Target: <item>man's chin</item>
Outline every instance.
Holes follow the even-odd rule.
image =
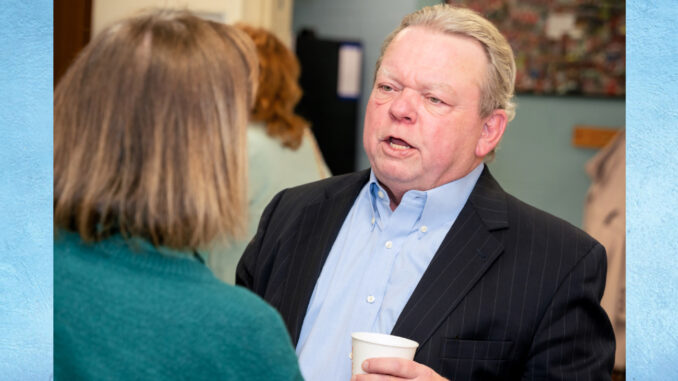
[[[373,170],[377,179],[383,184],[390,188],[398,188],[400,189],[409,187],[412,184],[416,182],[416,177],[410,172],[401,168],[381,168],[373,166]]]

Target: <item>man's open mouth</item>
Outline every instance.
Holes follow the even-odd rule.
[[[413,147],[408,143],[405,141],[401,139],[393,137],[388,137],[387,141],[392,148],[399,150],[403,150],[408,149]]]

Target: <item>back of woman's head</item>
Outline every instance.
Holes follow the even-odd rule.
[[[295,149],[300,145],[307,122],[294,113],[294,108],[300,99],[302,92],[298,84],[300,69],[299,63],[296,57],[276,36],[262,28],[257,28],[243,24],[235,25],[247,33],[255,43],[259,59],[260,70],[259,77],[259,86],[253,110],[251,116],[252,120],[265,123],[269,135],[280,140],[284,146]]]
[[[256,89],[257,68],[256,53],[249,37],[234,27],[200,19],[185,11],[153,11],[118,23],[104,30],[85,48],[57,86],[54,97],[54,218],[56,227],[76,231],[87,241],[97,241],[113,233],[147,238],[154,244],[185,250],[208,246],[213,240],[239,234],[244,230],[246,173],[245,128]]]

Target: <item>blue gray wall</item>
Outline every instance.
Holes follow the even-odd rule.
[[[573,126],[579,124],[625,127],[625,101],[616,99],[598,99],[571,97],[518,96],[516,117],[508,126],[494,160],[489,167],[504,189],[526,202],[560,217],[577,226],[581,226],[584,201],[590,182],[583,165],[599,151],[594,149],[576,148],[571,143]]]
[[[489,167],[506,190],[525,201],[569,221],[574,225],[581,226],[583,202],[590,182],[584,170],[584,163],[596,154],[595,150],[575,148],[571,144],[572,127],[576,124],[585,124],[621,127],[625,125],[625,102],[621,100],[524,96],[519,96],[517,116],[507,130],[496,159]],[[306,27],[313,29],[320,38],[355,40],[362,41],[364,50],[362,94],[356,133],[357,169],[369,167],[369,163],[362,147],[362,124],[366,102],[370,92],[375,63],[378,57],[382,41],[397,26],[404,15],[422,7],[441,2],[428,0],[295,0],[293,15],[293,29],[295,33]]]

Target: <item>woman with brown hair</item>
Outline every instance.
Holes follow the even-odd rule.
[[[325,163],[307,121],[295,114],[294,109],[301,97],[302,92],[298,84],[300,65],[295,55],[274,35],[264,29],[241,24],[235,26],[247,33],[253,40],[257,50],[259,61],[259,85],[247,132],[249,173],[248,204],[248,225],[246,239],[233,242],[229,245],[215,250],[209,257],[208,263],[217,276],[229,283],[234,283],[236,265],[247,244],[256,231],[263,210],[276,193],[286,188],[322,179],[330,176],[330,172]]]
[[[114,24],[99,34],[84,50],[57,86],[54,97],[54,218],[55,222],[54,261],[54,328],[55,378],[62,379],[235,379],[288,380],[301,379],[295,355],[281,318],[273,309],[248,291],[219,282],[204,264],[201,253],[217,242],[231,239],[243,231],[246,196],[245,128],[258,74],[255,49],[248,36],[235,28],[198,18],[187,12],[155,11]]]

